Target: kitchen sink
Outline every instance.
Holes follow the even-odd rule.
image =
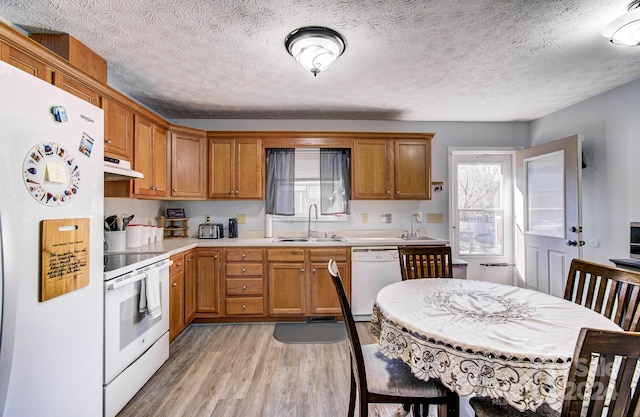
[[[431,240],[436,240],[435,238],[427,236],[411,236],[403,235],[402,237],[401,235],[401,239],[406,240],[418,240],[422,241]]]
[[[315,237],[311,238],[310,242],[346,242],[346,238],[339,236],[334,236],[332,237]]]
[[[281,242],[309,242],[309,239],[306,237],[275,237],[272,242],[276,243]]]
[[[346,242],[346,238],[339,236],[334,236],[330,237],[314,237],[310,238],[306,237],[278,237],[274,238],[272,242],[276,243],[283,242]]]

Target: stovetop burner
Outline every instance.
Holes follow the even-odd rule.
[[[168,257],[167,252],[148,252],[146,253],[122,253],[104,254],[104,266],[105,280],[110,279],[121,274],[117,271],[121,269],[122,274],[138,268],[143,267],[149,264],[154,263]]]

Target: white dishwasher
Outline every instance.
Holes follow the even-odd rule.
[[[378,291],[384,287],[390,284],[401,281],[401,274],[399,262],[397,246],[379,246],[377,247],[353,247],[351,254],[351,277],[352,281],[351,298],[351,304],[352,312],[356,321],[369,321],[372,313],[373,307]]]

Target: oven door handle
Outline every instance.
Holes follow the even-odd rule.
[[[157,265],[153,265],[142,270],[136,275],[122,280],[107,284],[106,290],[109,291],[115,290],[122,287],[127,286],[146,278],[147,274],[144,272],[152,268],[164,269],[168,268],[173,264],[173,260],[167,260],[158,263]]]
[[[146,273],[143,272],[135,276],[119,281],[113,283],[107,284],[107,291],[110,291],[115,290],[122,287],[127,286],[146,278]]]

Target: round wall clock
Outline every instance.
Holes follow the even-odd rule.
[[[80,171],[78,166],[75,162],[73,154],[59,144],[52,142],[36,144],[26,155],[23,165],[23,173],[25,185],[30,194],[38,201],[44,205],[57,206],[68,203],[78,192],[80,180]]]

